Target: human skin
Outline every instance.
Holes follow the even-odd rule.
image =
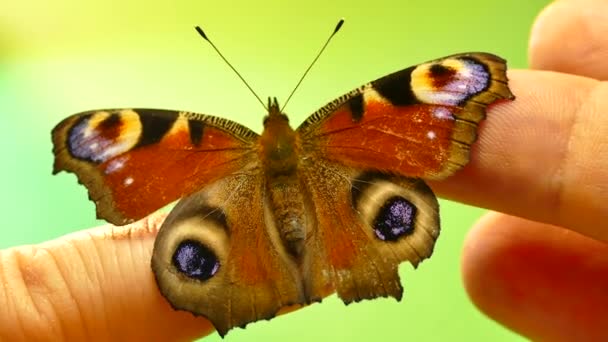
[[[465,287],[471,299],[485,314],[509,328],[533,340],[554,341],[608,341],[608,175],[608,50],[608,0],[560,0],[549,5],[538,17],[532,31],[529,47],[529,62],[531,69],[552,71],[548,72],[520,70],[509,73],[510,85],[517,97],[514,103],[497,106],[481,129],[479,143],[474,146],[470,166],[443,184],[437,184],[435,189],[447,197],[495,210],[482,218],[470,231],[464,245],[462,259],[462,271]]]
[[[608,340],[608,243],[608,104],[608,2],[604,0],[559,0],[541,13],[533,29],[530,41],[530,70],[509,71],[510,86],[518,100],[494,105],[480,128],[480,139],[473,147],[472,158],[467,167],[446,181],[431,183],[434,190],[445,197],[495,210],[484,217],[472,228],[464,245],[462,264],[464,284],[473,302],[487,315],[510,329],[534,340]],[[0,251],[0,340],[112,340],[190,340],[214,331],[208,321],[173,309],[159,293],[149,268],[154,238],[164,216],[156,213],[149,218],[125,227],[104,226],[76,233],[38,245],[23,246]]]

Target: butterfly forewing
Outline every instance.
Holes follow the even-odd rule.
[[[55,157],[54,173],[64,170],[77,174],[79,181],[89,189],[89,197],[96,203],[98,217],[119,225],[139,219],[175,200],[196,191],[209,182],[247,167],[256,168],[255,142],[258,135],[245,127],[228,120],[210,116],[185,112],[144,109],[114,109],[84,112],[74,115],[64,120],[55,127],[52,133]]]
[[[353,91],[317,111],[298,128],[304,151],[337,161],[353,167],[368,168],[396,173],[405,176],[429,179],[443,179],[464,166],[469,161],[469,146],[475,141],[477,125],[485,116],[486,107],[497,100],[514,98],[507,86],[505,60],[493,55],[482,53],[470,53],[451,56],[411,67],[376,80]]]

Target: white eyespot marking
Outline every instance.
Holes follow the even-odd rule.
[[[417,99],[424,103],[444,105],[460,105],[469,98],[484,91],[487,87],[490,81],[491,77],[485,66],[482,63],[470,58],[450,58],[420,65],[411,72],[411,81],[410,85],[413,92]]]
[[[104,171],[105,174],[110,174],[120,170],[124,167],[125,163],[129,158],[128,156],[124,156],[119,158],[118,158],[109,162]]]
[[[409,180],[402,183],[396,183],[391,180],[376,179],[371,181],[367,187],[360,194],[355,206],[361,218],[369,228],[366,232],[370,237],[384,241],[391,240],[390,234],[394,238],[400,235],[409,242],[401,247],[410,250],[402,252],[410,255],[415,262],[422,255],[428,255],[432,250],[433,239],[439,234],[439,228],[437,210],[434,198],[431,193],[418,192]],[[413,228],[413,232],[403,235],[403,226],[395,225],[395,221],[389,222],[385,219],[409,218],[413,220],[408,224]],[[388,210],[386,205],[390,202],[394,202]],[[378,217],[384,213],[391,214],[386,217]],[[415,208],[415,214],[407,207]],[[411,249],[414,248],[417,252]]]
[[[112,112],[102,111],[84,117],[75,125],[70,129],[68,137],[68,147],[71,154],[77,158],[90,161],[97,163],[102,163],[127,151],[134,147],[138,143],[142,130],[142,125],[139,119],[139,115],[132,110],[123,110],[118,112]]]
[[[433,109],[433,116],[436,118],[440,119],[453,120],[454,118],[450,110],[444,107],[437,107]]]
[[[224,264],[228,256],[229,246],[229,241],[225,229],[215,221],[198,216],[192,216],[179,221],[173,221],[169,227],[171,227],[173,234],[165,235],[159,242],[163,247],[159,253],[163,256],[159,258],[163,263],[172,259],[177,247],[187,238],[196,241],[207,248],[217,259],[219,263],[217,270],[215,266],[209,271],[214,275],[218,272],[222,272],[221,264]],[[183,282],[183,284],[175,281],[180,289],[187,288],[191,291],[194,289],[201,291],[198,283]],[[174,272],[167,272],[165,276],[172,277],[176,277]],[[210,277],[209,281],[213,281],[214,277]]]
[[[431,141],[432,140],[436,138],[436,133],[433,131],[428,131],[427,134],[427,139],[428,137]]]
[[[124,180],[123,184],[126,186],[130,186],[129,185],[133,184],[134,180],[132,177],[128,177]]]

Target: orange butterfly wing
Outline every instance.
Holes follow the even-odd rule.
[[[96,204],[98,217],[119,225],[137,220],[179,198],[192,193],[214,180],[247,167],[254,167],[257,161],[256,146],[257,134],[243,126],[225,119],[193,113],[145,109],[116,109],[84,112],[72,116],[64,120],[55,127],[52,133],[55,156],[54,173],[64,170],[75,173],[89,191],[89,196]]]
[[[477,125],[485,116],[486,106],[498,100],[514,98],[507,86],[505,60],[493,55],[482,53],[470,53],[450,56],[399,71],[365,85],[327,105],[315,113],[298,128],[304,150],[354,167],[387,171],[405,176],[429,179],[442,179],[454,173],[468,162],[470,145],[475,141]]]
[[[476,138],[477,125],[485,116],[486,106],[497,100],[514,98],[507,86],[505,61],[496,56],[480,53],[451,56],[408,68],[371,82],[341,97],[317,111],[298,128],[304,182],[312,199],[317,229],[309,242],[318,257],[311,261],[309,277],[313,279],[313,293],[322,293],[327,288],[334,288],[345,303],[383,296],[390,296],[400,299],[402,294],[397,268],[403,260],[415,265],[430,256],[439,233],[439,210],[436,198],[430,189],[421,179],[443,179],[468,163],[470,146]]]

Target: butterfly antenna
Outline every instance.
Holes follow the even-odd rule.
[[[248,83],[242,76],[224,56],[215,45],[207,36],[200,26],[196,26],[195,28],[202,38],[204,38],[213,48],[224,61],[236,74],[242,81],[251,92],[262,105],[267,111],[268,109],[264,103]]]
[[[305,77],[321,55],[331,40],[334,36],[340,29],[344,23],[344,19],[340,19],[335,28],[312,62],[310,64],[301,77],[298,82],[281,108],[281,112],[282,112],[291,98],[302,82]]]

